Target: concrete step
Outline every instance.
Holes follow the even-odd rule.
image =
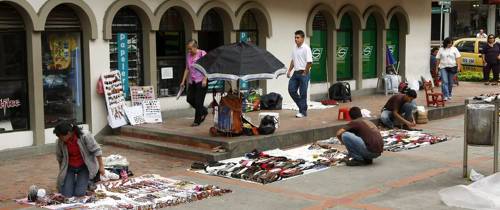
[[[120,128],[120,134],[121,136],[152,140],[182,145],[206,149],[210,149],[218,146],[222,146],[227,148],[227,141],[214,139],[209,137],[199,136],[186,135],[186,134],[163,130],[159,128],[144,127],[138,126],[124,126]]]
[[[148,152],[163,154],[176,157],[194,160],[203,161],[217,161],[227,159],[229,158],[229,154],[227,152],[223,153],[215,153],[208,149],[204,149],[202,148],[176,144],[160,141],[155,141],[144,139],[122,136],[107,136],[102,139],[102,143],[115,146]]]

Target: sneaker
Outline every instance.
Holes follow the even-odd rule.
[[[367,165],[365,161],[363,161],[357,160],[353,158],[349,158],[349,159],[345,161],[347,166],[360,166]]]
[[[448,97],[445,97],[444,96],[443,101],[448,101]]]
[[[305,117],[302,113],[298,113],[294,116],[296,116],[296,118],[301,118]]]

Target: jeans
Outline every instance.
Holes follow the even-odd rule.
[[[413,101],[405,103],[401,108],[398,113],[403,116],[402,117],[408,121],[412,122],[413,120],[413,113],[415,109],[416,111],[416,103],[414,99]],[[392,111],[384,109],[381,114],[380,118],[384,126],[391,129],[394,128],[394,117]]]
[[[493,76],[492,82],[497,82],[499,79],[499,64],[493,64],[487,63],[487,64],[483,69],[483,80],[484,82],[488,82],[489,80],[489,76],[491,70],[493,74]]]
[[[350,132],[344,132],[342,135],[342,140],[348,151],[350,157],[351,157],[359,161],[370,160],[376,158],[381,155],[379,154],[381,153],[373,153],[368,150],[362,138]]]
[[[446,98],[448,98],[452,96],[453,79],[455,75],[455,74],[448,71],[444,68],[443,67],[440,71],[442,84],[441,85],[443,96]]]
[[[299,109],[299,112],[305,116],[307,116],[307,91],[310,78],[310,74],[304,75],[298,71],[295,71],[289,81],[288,87],[288,91],[291,97],[297,105]],[[297,89],[298,91],[300,93],[297,93]]]
[[[187,102],[195,109],[195,118],[194,123],[201,123],[201,119],[204,115],[208,114],[207,108],[205,107],[204,106],[204,102],[207,91],[207,87],[202,87],[202,82],[198,82],[200,83],[193,83],[188,86],[187,98]]]
[[[67,172],[62,189],[62,190],[61,194],[65,196],[65,197],[82,196],[86,195],[86,191],[89,183],[89,172],[86,166],[84,165],[76,169],[70,166],[69,165]]]

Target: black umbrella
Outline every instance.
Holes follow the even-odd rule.
[[[194,67],[206,75],[210,80],[237,80],[239,79],[248,81],[252,80],[271,79],[277,78],[279,76],[286,73],[285,65],[269,52],[254,45],[242,42],[219,47],[211,51],[206,55],[197,61]]]

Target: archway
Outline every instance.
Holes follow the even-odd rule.
[[[31,102],[28,95],[29,94],[28,63],[27,59],[28,55],[26,34],[26,28],[31,28],[31,22],[23,20],[21,13],[17,8],[9,3],[0,2],[0,88],[0,102],[0,134],[5,132],[26,130],[30,129],[30,114],[29,110]]]
[[[210,9],[203,18],[201,29],[198,33],[199,44],[200,48],[208,52],[220,46],[224,45],[225,41],[224,27],[222,18],[219,14],[215,9]]]
[[[328,26],[326,18],[322,12],[318,12],[314,17],[313,22],[313,32],[310,40],[311,48],[313,56],[313,65],[311,71],[311,83],[326,82],[327,80],[327,64],[328,52],[327,50],[329,45],[328,38]]]
[[[83,46],[83,33],[81,21],[74,9],[64,3],[55,7],[49,12],[44,26],[45,30],[42,34],[42,63],[43,77],[45,125],[46,128],[54,127],[60,120],[70,120],[78,124],[85,123],[84,78],[84,72],[82,66],[82,56],[86,50]]]
[[[362,54],[363,67],[362,73],[363,79],[372,78],[377,78],[378,56],[378,30],[378,25],[376,20],[374,16],[370,15],[366,22],[366,27],[363,31]]]
[[[111,33],[112,37],[110,43],[110,69],[120,71],[122,76],[122,82],[125,95],[126,98],[130,98],[129,87],[132,86],[144,85],[144,58],[143,53],[144,49],[143,34],[143,24],[137,13],[132,8],[125,6],[118,11],[114,17],[112,23],[112,28]]]
[[[389,27],[387,31],[386,41],[387,47],[396,62],[396,66],[400,65],[400,38],[400,29],[397,17],[393,17],[390,22]]]
[[[409,17],[403,8],[398,6],[393,8],[392,8],[388,14],[387,19],[389,23],[387,30],[387,36],[386,40],[388,48],[392,53],[396,61],[396,67],[398,67],[398,71],[402,78],[406,79],[407,74],[406,69],[406,37],[410,32],[410,21]]]
[[[240,29],[237,36],[237,41],[241,42],[245,42],[259,46],[261,46],[260,45],[262,41],[259,34],[260,33],[257,20],[253,12],[249,11],[246,11],[242,17],[240,24]],[[259,79],[258,80],[248,82],[244,81],[240,81],[240,89],[247,90],[251,88],[252,89],[256,89],[260,87],[260,83]]]
[[[339,30],[337,32],[337,41],[336,39],[337,47],[336,53],[337,73],[337,80],[346,80],[353,79],[353,26],[352,19],[350,14],[346,14],[341,18]]]

